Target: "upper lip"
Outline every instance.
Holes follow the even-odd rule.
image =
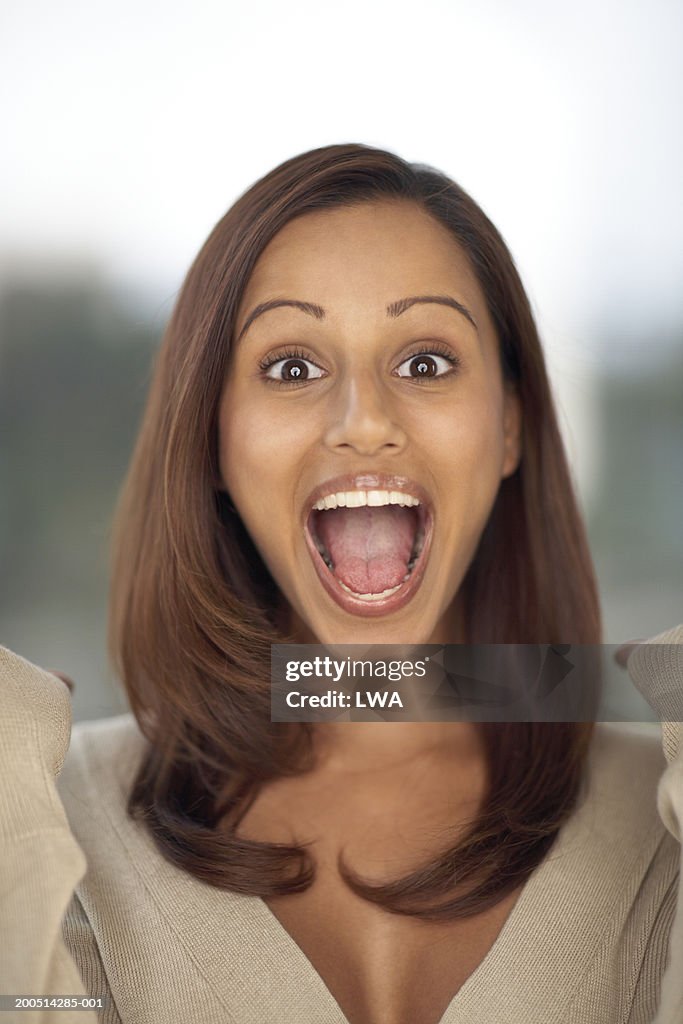
[[[314,504],[320,499],[337,492],[360,490],[362,491],[377,490],[399,491],[410,495],[418,499],[422,506],[429,507],[431,503],[426,490],[419,484],[408,477],[396,474],[388,474],[376,472],[360,472],[355,474],[346,474],[330,478],[314,488],[312,492],[307,497],[304,510],[304,518],[307,518]]]

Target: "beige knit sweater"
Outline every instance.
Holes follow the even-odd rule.
[[[143,828],[127,819],[124,802],[145,742],[131,714],[71,727],[70,696],[64,683],[0,647],[0,995],[90,995],[104,999],[103,1010],[11,1010],[0,1013],[0,1022],[71,1024],[303,1024],[347,1024],[345,1016],[309,961],[261,899],[236,895],[207,886],[163,860]],[[658,737],[639,727],[599,725],[592,742],[583,798],[552,850],[530,878],[492,949],[452,1000],[440,1024],[653,1024],[683,1024],[683,888],[678,882],[683,809],[683,757],[676,725],[664,725],[664,758]],[[683,683],[683,649],[655,644],[683,644],[683,626],[635,650],[628,668],[642,692],[669,694]]]

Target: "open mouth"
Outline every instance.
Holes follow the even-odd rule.
[[[422,580],[431,539],[432,515],[426,501],[410,491],[396,488],[366,487],[346,490],[330,490],[315,500],[309,512],[305,531],[308,548],[318,575],[326,590],[340,606],[355,614],[378,615],[396,610],[413,596]]]

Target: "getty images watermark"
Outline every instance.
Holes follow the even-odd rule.
[[[490,644],[486,645],[273,645],[271,649],[271,720],[276,721],[474,721],[487,722],[559,721],[658,721],[657,716],[613,658],[619,645],[568,645]],[[683,685],[679,701],[683,721]]]

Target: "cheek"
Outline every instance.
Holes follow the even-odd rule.
[[[471,394],[459,404],[456,411],[440,419],[436,436],[440,438],[438,445],[439,461],[435,470],[436,484],[443,498],[447,516],[446,531],[469,549],[478,539],[487,521],[500,486],[505,456],[502,403],[487,391]]]
[[[229,492],[234,502],[239,503],[243,494],[248,494],[254,485],[255,467],[259,460],[260,454],[254,443],[256,435],[249,417],[245,415],[237,393],[228,385],[223,394],[219,408],[218,454],[221,479],[223,485]]]
[[[273,448],[265,441],[263,433],[254,429],[250,423],[241,423],[237,417],[229,414],[221,419],[219,435],[219,453],[221,476],[225,486],[236,501],[250,494],[259,483],[263,485],[264,481],[259,479],[259,470],[267,476],[267,465]]]
[[[222,400],[219,415],[219,465],[222,485],[226,488],[243,523],[271,573],[279,584],[280,579],[282,551],[290,546],[283,543],[278,528],[287,521],[286,510],[287,484],[291,471],[286,459],[288,444],[291,452],[291,440],[278,431],[256,403],[240,402],[227,393]]]
[[[500,479],[504,457],[504,434],[502,398],[482,387],[462,396],[452,408],[443,410],[438,426],[432,433],[438,443],[442,458],[445,462],[470,473],[473,482],[479,479]]]
[[[470,458],[474,460],[482,476],[498,482],[502,472],[504,457],[504,435],[502,413],[502,406],[489,398],[477,408],[476,412],[468,419],[465,446]]]
[[[249,401],[227,391],[222,400],[219,417],[219,460],[222,481],[236,501],[258,494],[262,504],[263,494],[278,495],[286,478],[295,454],[301,447],[301,418],[283,417],[267,402]]]

